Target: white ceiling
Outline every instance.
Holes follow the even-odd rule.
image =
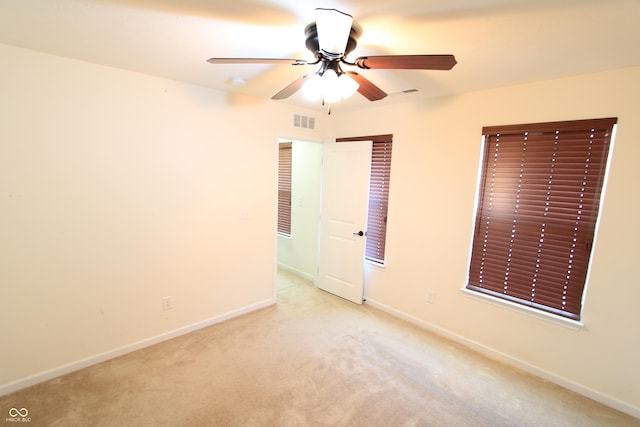
[[[352,60],[360,55],[453,53],[459,63],[450,71],[418,71],[358,70],[390,95],[382,103],[441,96],[495,87],[640,65],[640,0],[318,0],[314,2],[307,0],[0,0],[0,43],[16,46],[229,91],[235,91],[267,99],[296,78],[314,69],[308,67],[251,65],[211,65],[205,61],[210,57],[261,57],[314,59],[305,47],[304,27],[313,20],[315,7],[333,7],[353,15],[363,31],[356,49],[348,58]],[[310,103],[299,94],[282,101],[321,109],[317,103]],[[345,103],[346,108],[364,107],[372,103],[356,95]],[[247,80],[244,86],[230,83],[235,76]],[[402,93],[409,89],[419,89],[413,93]]]

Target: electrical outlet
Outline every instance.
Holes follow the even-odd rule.
[[[173,303],[172,296],[166,296],[162,298],[162,307],[164,311],[165,311],[173,309]]]

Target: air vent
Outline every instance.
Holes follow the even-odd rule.
[[[302,128],[311,129],[311,130],[315,129],[315,118],[296,114],[294,116],[294,122],[293,120],[294,127],[298,127]]]

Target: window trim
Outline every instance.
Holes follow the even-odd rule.
[[[480,302],[522,314],[576,331],[581,330],[585,325],[583,319],[579,320],[574,320],[548,312],[530,307],[469,289],[465,285],[459,290],[467,297]]]

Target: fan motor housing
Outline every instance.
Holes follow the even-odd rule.
[[[305,31],[306,40],[305,44],[308,49],[318,58],[324,56],[320,50],[319,45],[317,29],[315,21],[314,22],[306,26]],[[352,26],[343,57],[344,57],[354,50],[357,45],[357,39],[360,35],[357,29],[353,26]]]

